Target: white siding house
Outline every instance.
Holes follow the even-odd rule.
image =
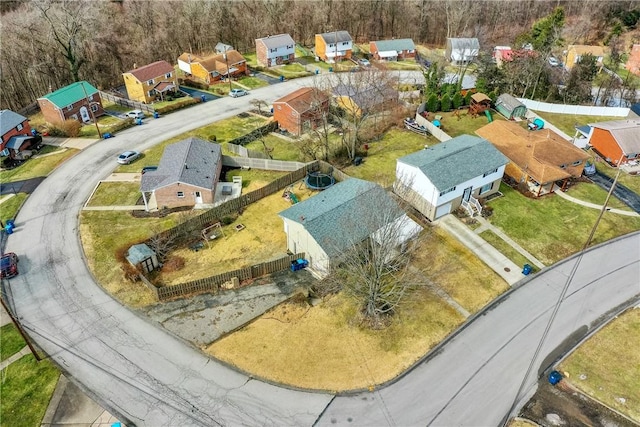
[[[456,65],[469,63],[478,57],[480,48],[479,42],[477,38],[448,38],[447,40],[445,52],[445,59]]]
[[[468,135],[462,135],[434,146],[403,157],[397,160],[395,191],[431,221],[435,220],[463,206],[471,216],[482,211],[477,199],[486,197],[498,191],[499,187],[508,159],[490,143],[483,139]]]
[[[281,34],[257,39],[255,39],[258,66],[269,67],[286,63],[294,60],[295,56],[295,43],[292,37],[288,34]]]

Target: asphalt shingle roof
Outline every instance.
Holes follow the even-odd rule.
[[[160,77],[164,78],[167,73],[174,73],[174,67],[166,61],[162,60],[128,71],[128,72],[138,79],[138,81],[143,82]]]
[[[274,101],[272,104],[285,103],[291,106],[291,108],[301,114],[311,109],[314,102],[323,102],[328,99],[327,95],[316,89],[308,87],[303,87],[287,95]]]
[[[408,51],[415,50],[415,45],[412,39],[405,39],[381,40],[374,41],[378,51],[393,51],[400,52],[406,50]]]
[[[86,97],[89,97],[94,94],[98,93],[98,90],[86,81],[73,83],[65,87],[59,89],[40,98],[41,99],[47,99],[57,107],[59,108],[63,108],[76,102]]]
[[[291,36],[288,34],[279,34],[258,39],[256,40],[261,40],[267,48],[272,49],[278,48],[284,46],[290,45],[294,45],[295,43]]]
[[[499,96],[496,101],[496,105],[502,105],[510,111],[514,111],[517,107],[524,106],[519,100],[509,94],[506,93]]]
[[[363,83],[358,86],[344,83],[340,83],[332,89],[335,96],[342,96],[349,97],[359,107],[364,110],[370,109],[386,101],[393,100],[398,98],[398,91],[387,85],[376,85]]]
[[[19,114],[7,109],[0,111],[0,136],[4,135],[26,120],[27,118]]]
[[[164,151],[157,170],[148,172],[142,175],[141,182],[141,191],[152,191],[178,182],[188,184],[206,189],[212,189],[215,181],[219,178],[215,175],[218,164],[221,160],[221,149],[220,145],[192,137],[167,146]]]
[[[451,188],[464,182],[507,164],[509,160],[488,141],[471,135],[462,135],[434,146],[399,158],[398,161],[418,168],[425,174],[436,188],[441,191]]]
[[[349,178],[310,198],[294,205],[278,214],[282,217],[301,224],[323,249],[330,256],[340,253],[354,244],[362,241],[385,225],[382,221],[401,217],[404,213],[383,188],[374,183],[354,178]],[[379,215],[380,210],[385,210],[390,214]]]
[[[324,39],[325,43],[332,44],[338,42],[345,42],[352,41],[352,38],[348,32],[343,30],[339,30],[341,31],[330,32],[319,34]]]
[[[635,154],[640,153],[640,119],[634,120],[619,120],[589,124],[591,127],[598,128],[609,131],[625,154]]]

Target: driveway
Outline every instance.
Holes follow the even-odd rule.
[[[640,213],[640,196],[627,187],[619,183],[617,183],[614,189],[613,194],[637,213]],[[609,191],[614,180],[601,172],[596,172],[596,174],[589,177],[592,181],[607,191]]]
[[[107,144],[94,144],[61,165],[35,189],[22,208],[16,221],[25,226],[9,237],[8,248],[21,256],[21,274],[10,281],[10,305],[31,337],[91,397],[128,425],[146,426],[285,425],[341,424],[346,425],[498,425],[506,414],[559,290],[570,272],[575,258],[536,274],[476,317],[400,380],[381,390],[342,397],[287,389],[253,379],[207,357],[154,322],[125,308],[102,290],[87,268],[77,233],[79,211],[98,181],[112,174],[114,156],[126,149],[144,150],[174,136],[252,108],[250,100],[259,98],[271,102],[312,81],[300,79],[252,91],[249,96],[223,99],[173,113],[143,126],[125,130]],[[640,298],[637,282],[640,256],[640,234],[636,233],[589,251],[580,266],[537,366],[546,367],[552,359],[574,343],[568,338],[591,331],[599,322],[612,318],[628,301]],[[534,392],[538,371],[528,378],[521,404]]]
[[[12,194],[16,194],[20,192],[28,193],[32,193],[36,188],[46,177],[38,177],[34,178],[12,182],[0,183],[0,195]]]

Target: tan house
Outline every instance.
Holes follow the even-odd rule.
[[[216,188],[222,167],[222,157],[220,145],[192,137],[167,146],[164,151],[157,170],[147,172],[142,175],[140,190],[142,192],[146,210],[150,210],[149,205],[155,205],[159,208],[170,208],[183,206],[202,207],[213,205]]]
[[[303,87],[273,102],[273,106],[274,120],[278,122],[279,127],[295,135],[300,135],[306,131],[317,127],[329,109],[329,97],[322,92],[316,89],[308,87]]]
[[[565,67],[569,70],[580,61],[583,56],[590,54],[596,58],[596,62],[599,67],[602,67],[605,56],[609,54],[609,48],[601,46],[579,45],[569,45],[567,50]]]
[[[353,43],[352,38],[347,31],[334,31],[315,35],[315,55],[321,60],[328,63],[333,63],[347,59],[350,59],[352,55]]]
[[[49,123],[61,123],[68,119],[77,120],[84,123],[88,123],[95,118],[104,114],[101,98],[98,90],[86,81],[82,81],[73,83],[41,97],[37,101],[45,120]]]
[[[220,81],[228,76],[237,77],[248,75],[248,67],[245,59],[237,50],[230,50],[224,53],[216,54],[204,57],[188,53],[183,53],[178,59],[178,65],[180,69],[197,80],[210,85]]]
[[[177,76],[173,66],[166,61],[157,61],[155,62],[123,73],[123,77],[129,99],[144,103],[150,103],[156,100],[158,96],[163,100],[166,93],[175,91],[178,86]]]
[[[553,193],[556,186],[564,189],[571,178],[580,178],[589,155],[555,133],[548,129],[533,131],[526,130],[519,123],[499,120],[484,126],[476,131],[476,134],[490,142],[510,160],[505,169],[505,174],[517,182],[527,185],[531,193],[537,197],[544,194]]]

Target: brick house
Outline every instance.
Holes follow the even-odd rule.
[[[177,76],[173,66],[166,61],[157,61],[155,62],[123,73],[123,77],[129,99],[145,103],[150,103],[156,100],[158,94],[162,100],[165,93],[174,91],[178,86]]]
[[[197,80],[210,85],[220,81],[229,75],[232,77],[239,77],[244,75],[248,75],[248,67],[245,59],[237,50],[230,50],[225,53],[211,55],[204,57],[188,53],[183,53],[178,59],[178,65],[180,69]]]
[[[415,45],[412,39],[395,39],[391,40],[370,41],[370,54],[373,59],[380,60],[388,60],[392,61],[415,58],[416,52]]]
[[[308,87],[303,87],[273,102],[274,120],[278,122],[280,128],[286,130],[295,135],[300,135],[307,130],[314,128],[319,125],[329,109],[329,97],[322,92],[316,89]]]
[[[640,76],[640,44],[633,44],[632,48],[627,61],[625,67],[628,71],[636,75]]]
[[[156,206],[170,208],[184,206],[209,205],[213,204],[216,189],[222,166],[222,154],[220,145],[192,137],[167,146],[164,151],[157,170],[147,172],[142,175],[140,189],[142,193],[146,209],[149,210],[149,204],[153,205],[154,198]],[[147,193],[152,193],[149,199]]]
[[[68,119],[73,119],[85,123],[90,122],[92,117],[98,117],[104,114],[104,110],[101,102],[101,98],[98,90],[86,81],[80,81],[59,89],[38,99],[37,101],[45,120],[50,123],[61,123]]]
[[[591,129],[588,138],[588,142],[596,153],[606,160],[610,164],[618,165],[640,160],[640,119],[633,120],[619,120],[589,124]]]
[[[315,55],[321,60],[328,63],[334,63],[346,59],[350,59],[352,55],[353,43],[352,37],[350,35],[347,31],[336,31],[315,35]]]
[[[295,56],[295,42],[289,34],[281,34],[273,36],[269,36],[255,40],[256,44],[257,64],[263,67],[269,67],[288,63],[294,60]]]
[[[0,147],[0,151],[4,150],[8,142],[14,137],[24,136],[26,135],[31,136],[31,129],[30,124],[27,118],[10,110],[2,110],[0,113],[0,132],[1,136]]]

